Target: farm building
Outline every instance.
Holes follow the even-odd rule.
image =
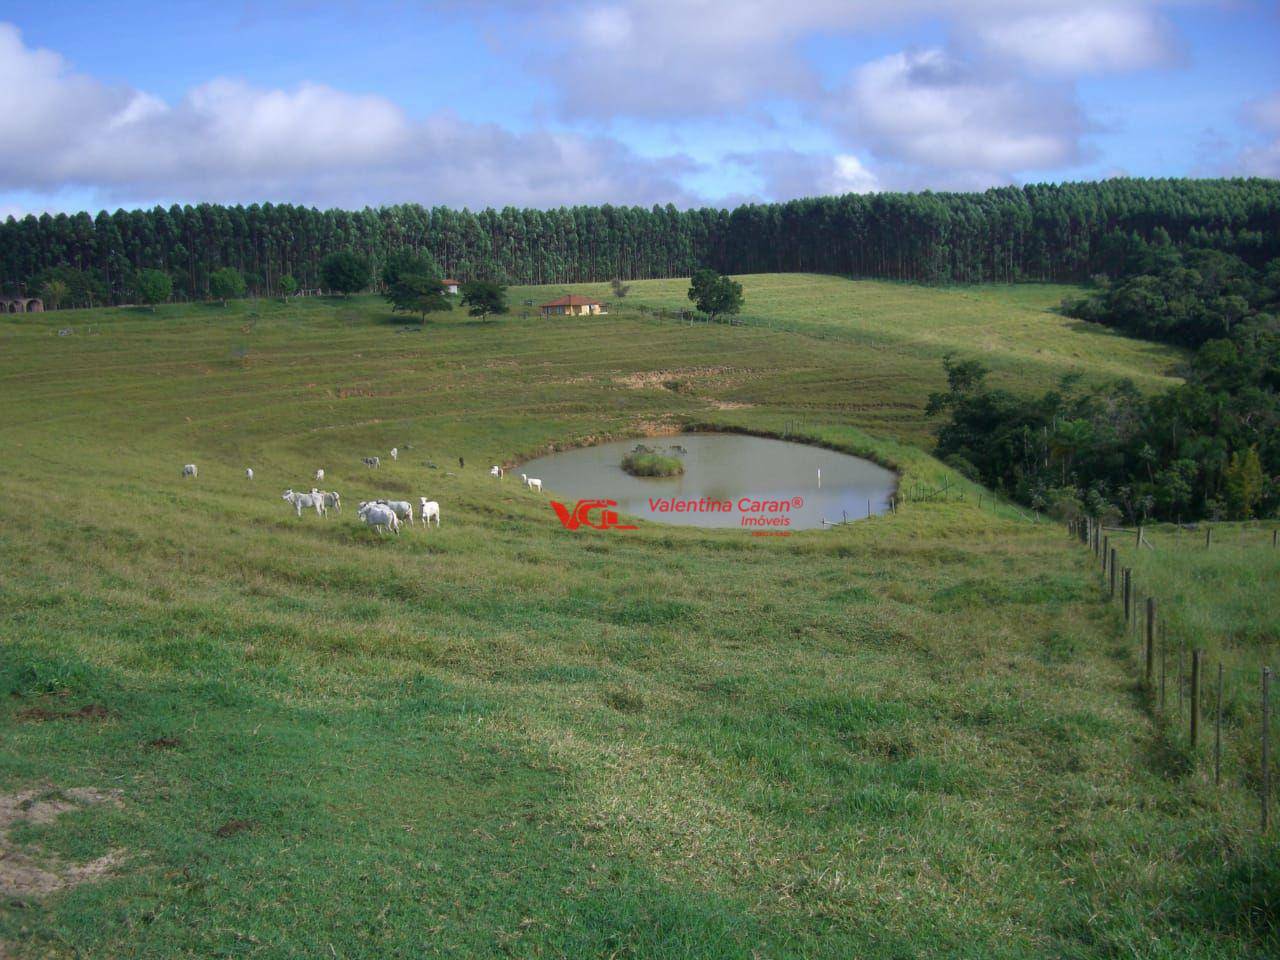
[[[542,316],[547,317],[558,315],[573,315],[606,314],[607,310],[602,302],[589,297],[577,295],[568,295],[538,306]]]
[[[451,295],[457,295],[459,292],[460,281],[450,278],[446,278],[440,281],[445,293]]]
[[[24,297],[20,298],[0,298],[0,313],[20,313],[43,312],[44,308],[42,299],[36,298]]]

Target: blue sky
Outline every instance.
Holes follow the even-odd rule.
[[[290,202],[351,207],[408,201],[459,206],[625,203],[725,204],[847,191],[983,188],[998,184],[1140,176],[1280,175],[1280,4],[1173,0],[1055,3],[1038,0],[789,0],[570,0],[325,3],[62,2],[6,0],[0,17],[0,215],[179,202]]]

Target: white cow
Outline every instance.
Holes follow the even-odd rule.
[[[362,509],[370,504],[380,505],[386,507],[394,512],[400,520],[407,520],[412,526],[413,522],[413,513],[411,503],[406,501],[391,501],[381,499],[373,501],[362,501],[360,505]]]
[[[531,478],[524,474],[521,474],[522,480],[527,487],[532,491],[542,492],[542,480],[537,478]]]
[[[246,469],[246,477],[249,481],[254,479],[254,470],[250,467]]]
[[[491,476],[500,480],[503,476],[503,469],[498,465],[493,465],[489,471]]]
[[[331,509],[340,514],[341,512],[341,505],[340,494],[336,491],[313,491],[318,493],[322,500],[323,506],[326,512]]]
[[[430,519],[434,517],[437,528],[440,524],[440,508],[438,502],[422,497],[420,500],[420,517],[425,527],[429,525]]]
[[[393,461],[398,461],[398,447],[393,447],[390,451],[390,455]]]
[[[317,482],[323,482],[325,478],[325,470],[322,468],[320,468],[315,471],[314,480]]]
[[[372,527],[382,536],[389,527],[394,533],[399,533],[399,519],[393,510],[383,505],[376,503],[364,503],[357,514],[363,522]]]
[[[194,478],[198,478],[198,469],[196,465],[192,463],[183,466],[182,471],[182,477],[185,478],[189,477]]]
[[[295,508],[296,514],[300,518],[304,509],[314,509],[318,516],[323,516],[324,508],[323,501],[316,490],[311,493],[296,493],[291,489],[287,489],[282,496],[282,499],[289,503]]]
[[[378,502],[392,510],[401,521],[407,521],[412,527],[414,518],[411,501],[397,501],[379,500]]]

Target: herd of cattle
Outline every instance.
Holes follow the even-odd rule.
[[[359,503],[357,514],[360,520],[380,534],[399,533],[403,523],[414,524],[416,515],[411,501],[378,499]],[[313,486],[309,492],[298,492],[290,488],[283,492],[282,499],[293,508],[297,517],[302,518],[304,511],[314,510],[319,517],[327,516],[330,511],[341,514],[341,497],[337,491],[326,491]],[[440,504],[436,501],[421,496],[416,519],[427,527],[433,518],[438,529],[441,521]],[[542,492],[542,480],[521,474],[522,483],[532,491]],[[190,462],[182,467],[182,478],[198,479],[198,466]],[[361,458],[361,463],[370,468],[379,468],[381,460],[378,456]],[[504,478],[505,472],[500,465],[490,467],[489,475],[499,480]],[[314,480],[319,483],[325,480],[325,470],[321,468],[315,471]],[[249,466],[245,471],[246,479],[254,480],[254,470]],[[389,453],[393,461],[398,460],[398,448],[393,447]],[[463,459],[459,457],[459,466],[465,465]]]

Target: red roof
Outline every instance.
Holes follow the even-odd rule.
[[[440,281],[442,285],[459,285],[459,281],[454,279],[446,278]]]
[[[579,295],[568,295],[540,305],[540,308],[565,306],[603,305],[601,301],[592,298]]]

